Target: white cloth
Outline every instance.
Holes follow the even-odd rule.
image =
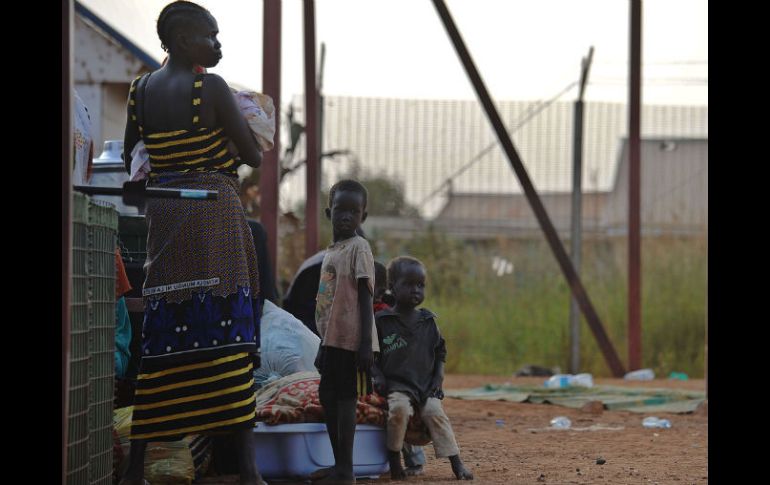
[[[74,108],[73,112],[74,124],[74,129],[73,138],[75,157],[72,178],[73,185],[87,185],[90,177],[89,171],[92,164],[93,154],[93,137],[91,131],[91,123],[90,116],[84,103],[77,93],[73,90],[74,96]]]
[[[320,339],[299,320],[289,313],[265,299],[260,326],[261,365],[254,373],[256,382],[263,385],[285,376],[299,372],[316,371],[314,361],[319,347]]]

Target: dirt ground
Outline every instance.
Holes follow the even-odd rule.
[[[446,398],[444,404],[458,439],[463,460],[472,471],[478,483],[501,484],[676,484],[700,484],[708,482],[708,426],[707,405],[692,414],[658,414],[672,421],[672,428],[661,430],[644,429],[640,424],[645,415],[623,411],[605,411],[598,415],[555,405],[506,402],[472,401]],[[470,388],[485,384],[510,382],[515,385],[541,384],[545,378],[517,378],[449,375],[445,383],[445,389]],[[447,459],[434,459],[430,445],[425,448],[427,460],[425,475],[409,481],[424,484],[440,484],[454,479]],[[678,381],[659,380],[644,382],[627,382],[620,379],[596,379],[596,384],[642,387],[663,387],[705,391],[705,380]],[[551,418],[561,415],[569,417],[574,427],[600,426],[623,429],[589,431],[547,430]],[[501,428],[495,424],[500,418],[505,422]],[[602,465],[596,464],[599,457],[607,461]],[[371,484],[386,480],[381,478]]]
[[[645,415],[624,411],[606,411],[596,414],[555,405],[489,401],[474,401],[445,398],[444,405],[457,437],[463,461],[474,474],[476,484],[607,484],[617,485],[640,484],[708,484],[708,415],[706,404],[691,414],[657,414],[671,420],[671,429],[645,429],[640,424]],[[489,376],[449,375],[445,381],[444,389],[474,388],[489,383],[510,382],[515,385],[541,384],[545,378],[524,378]],[[406,483],[441,484],[455,482],[448,460],[434,458],[432,446],[425,447],[427,462],[424,475],[410,478]],[[705,391],[705,380],[671,381],[663,379],[644,382],[627,382],[620,379],[594,379],[597,384],[643,387],[663,387]],[[573,428],[617,428],[621,429],[563,430],[548,430],[550,419],[560,415],[569,417]],[[375,480],[358,480],[362,484],[376,484],[390,482],[389,475]],[[604,465],[596,463],[599,458],[605,460]],[[497,420],[503,420],[503,425],[498,427]]]

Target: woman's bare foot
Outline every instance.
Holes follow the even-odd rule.
[[[455,475],[458,480],[473,480],[473,474],[465,468],[458,454],[453,456],[449,457],[452,469]]]
[[[333,485],[352,485],[356,483],[355,477],[342,476],[338,474],[334,471],[322,479],[313,481],[314,484]]]

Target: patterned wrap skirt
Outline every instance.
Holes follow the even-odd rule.
[[[216,173],[163,176],[150,182],[152,186],[166,188],[218,190],[218,200],[148,199],[146,210],[148,233],[146,276],[143,293],[145,311],[142,332],[142,356],[132,419],[131,439],[159,441],[178,440],[190,433],[207,433],[254,426],[255,406],[252,354],[256,352],[260,342],[259,323],[261,312],[258,296],[258,271],[254,242],[239,199],[237,179]]]

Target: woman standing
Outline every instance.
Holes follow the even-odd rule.
[[[169,59],[164,66],[133,81],[128,101],[124,159],[129,171],[132,149],[142,139],[150,156],[149,187],[218,190],[217,201],[181,199],[148,199],[146,207],[148,238],[143,292],[145,311],[142,335],[142,358],[132,418],[130,465],[121,483],[142,484],[146,442],[176,440],[189,433],[233,432],[237,433],[241,483],[263,484],[255,464],[253,434],[255,403],[253,383],[253,357],[260,343],[257,257],[253,240],[240,203],[236,168],[241,162],[257,168],[263,158],[225,81],[217,75],[197,73],[195,67],[214,67],[222,57],[216,20],[206,9],[187,1],[175,1],[161,10],[156,29]],[[227,147],[229,140],[236,145],[240,160]]]

